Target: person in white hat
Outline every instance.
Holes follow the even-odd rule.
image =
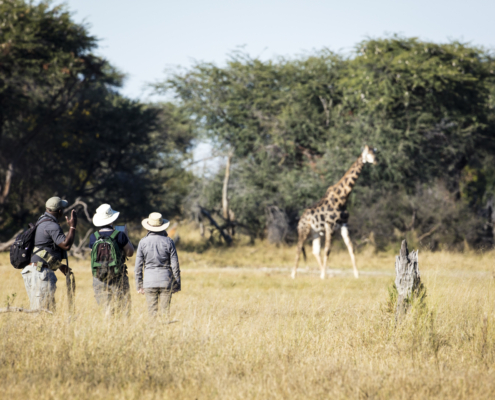
[[[112,209],[109,204],[103,204],[97,209],[93,219],[93,224],[99,229],[95,233],[91,234],[89,246],[92,250],[91,262],[93,277],[93,286],[96,302],[101,306],[105,307],[106,311],[113,314],[116,310],[129,315],[131,306],[130,287],[127,272],[126,257],[131,257],[134,253],[134,248],[128,237],[127,225],[123,231],[115,230],[113,224],[118,218],[120,213]],[[117,259],[113,260],[114,254]]]
[[[54,272],[58,269],[65,275],[69,270],[67,265],[61,263],[74,242],[77,223],[77,216],[75,210],[72,210],[71,219],[65,218],[70,228],[66,237],[58,221],[63,215],[64,209],[68,206],[68,202],[58,197],[52,197],[46,201],[46,212],[38,219],[34,242],[34,250],[30,260],[31,262],[21,271],[30,302],[30,309],[42,309],[55,310],[55,297],[57,277]]]
[[[162,315],[169,316],[170,306],[172,294],[181,290],[181,282],[179,262],[176,249],[173,240],[168,237],[166,230],[170,224],[169,220],[164,219],[160,213],[153,212],[147,218],[142,221],[143,226],[149,233],[140,241],[138,246],[135,265],[135,272],[136,286],[138,293],[145,294],[150,316],[155,317],[159,308]]]

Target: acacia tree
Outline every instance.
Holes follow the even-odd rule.
[[[123,212],[123,218],[130,219],[147,215],[152,207],[166,213],[181,213],[180,203],[191,174],[184,170],[184,160],[188,159],[194,133],[187,118],[180,109],[170,104],[145,104],[125,98],[117,92],[123,77],[104,60],[96,57],[91,53],[96,47],[96,39],[89,34],[84,26],[75,24],[64,7],[50,7],[47,1],[36,5],[18,0],[0,2],[0,176],[1,180],[0,215],[1,239],[5,239],[29,219],[42,211],[46,198],[57,195],[73,198],[81,197],[89,204],[91,213],[101,202],[109,202]]]

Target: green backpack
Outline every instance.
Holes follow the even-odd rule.
[[[91,267],[93,276],[102,281],[108,281],[121,276],[123,271],[123,260],[122,253],[116,241],[116,238],[120,231],[115,230],[109,237],[102,237],[98,231],[94,233],[96,241],[93,245],[91,253]]]

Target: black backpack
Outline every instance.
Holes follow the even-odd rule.
[[[34,224],[30,223],[28,229],[21,233],[16,237],[15,241],[10,248],[10,260],[13,267],[17,269],[22,269],[26,267],[30,262],[31,257],[33,252],[34,245],[34,241],[36,230],[39,224],[50,220],[49,218],[45,218]]]

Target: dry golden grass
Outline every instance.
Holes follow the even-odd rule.
[[[454,399],[495,397],[495,294],[493,253],[479,254],[420,253],[420,268],[428,293],[426,310],[414,309],[399,327],[395,327],[394,316],[387,310],[388,288],[393,278],[393,254],[374,254],[365,250],[357,256],[358,265],[364,274],[359,280],[353,279],[347,252],[331,254],[331,267],[346,271],[322,282],[316,275],[316,264],[310,259],[310,269],[314,274],[302,273],[295,282],[289,278],[295,248],[275,247],[260,243],[253,247],[242,244],[232,249],[211,249],[201,253],[179,251],[183,277],[183,291],[172,299],[172,318],[180,322],[172,324],[150,323],[146,314],[145,299],[135,293],[132,267],[131,276],[133,309],[131,317],[105,319],[94,302],[88,263],[72,261],[77,281],[76,318],[68,319],[64,281],[59,275],[56,315],[0,314],[0,392],[5,399],[113,399],[188,399],[347,398]],[[0,302],[5,303],[8,296],[17,293],[14,306],[29,306],[21,275],[8,264],[7,254],[0,256]]]

